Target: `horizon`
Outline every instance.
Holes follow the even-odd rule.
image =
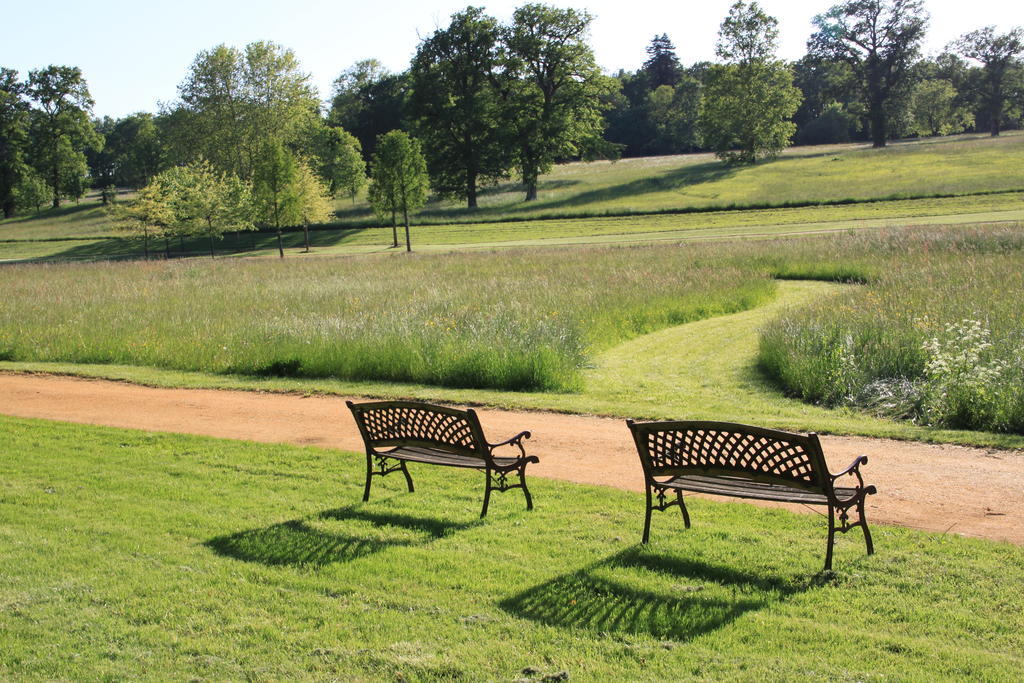
[[[138,7],[122,1],[63,8],[55,25],[52,9],[42,5],[17,7],[13,23],[26,29],[4,40],[0,66],[17,69],[23,79],[30,70],[57,64],[80,67],[94,101],[92,116],[119,118],[139,111],[155,113],[178,99],[177,89],[198,53],[222,44],[241,48],[256,40],[269,40],[293,51],[323,101],[329,100],[334,79],[359,59],[377,58],[392,72],[405,71],[421,39],[447,24],[451,14],[467,7],[463,2],[437,3],[425,8],[412,0],[392,0],[386,17],[373,6],[305,0],[300,7],[284,7],[269,0],[253,0],[243,11],[236,2],[214,4],[183,0],[168,18],[159,6]],[[690,8],[645,0],[625,6],[606,0],[587,2],[555,2],[555,6],[585,9],[594,16],[590,42],[603,73],[638,70],[646,58],[646,49],[652,38],[665,32],[676,46],[676,54],[684,65],[714,60],[714,45],[719,25],[733,2],[719,1]],[[1002,32],[1014,26],[1014,13],[1006,4],[987,0],[969,6],[947,0],[934,0],[925,4],[932,17],[922,54],[933,55],[961,34],[993,23]],[[835,4],[830,2],[764,0],[761,8],[779,20],[779,57],[790,61],[801,58],[812,30],[811,18]],[[526,3],[504,0],[484,4],[485,11],[504,23],[510,20],[513,9]],[[310,23],[307,11],[319,12],[320,20]],[[152,35],[154,26],[161,26],[159,38]],[[399,24],[389,17],[397,13],[401,18]],[[109,49],[96,50],[97,43]]]

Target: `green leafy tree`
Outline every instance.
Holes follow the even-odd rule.
[[[378,137],[387,131],[406,128],[408,89],[408,74],[390,74],[377,59],[360,60],[340,74],[335,81],[328,120],[331,126],[339,126],[350,132],[359,140],[365,159],[372,157]]]
[[[222,45],[200,53],[196,58],[185,81],[179,87],[180,100],[175,109],[176,115],[168,118],[169,138],[174,159],[178,161],[207,160],[216,168],[244,179],[251,178],[262,150],[268,140],[277,140],[293,145],[319,114],[319,101],[309,75],[302,71],[294,52],[272,42],[260,41],[248,44],[244,51]]]
[[[684,74],[678,80],[676,86],[664,85],[658,86],[648,94],[644,113],[653,129],[647,149],[650,153],[669,154],[693,151],[700,144],[697,126],[702,94],[700,83]]]
[[[588,40],[592,16],[585,11],[531,3],[514,10],[512,25],[505,31],[506,59],[506,74],[511,77],[505,123],[515,155],[515,164],[526,187],[526,201],[537,199],[539,175],[548,171],[557,159],[596,155],[610,151],[601,136],[604,126],[602,98],[614,89],[611,80],[601,75]]]
[[[855,70],[866,101],[873,147],[884,147],[889,136],[891,113],[911,86],[911,68],[919,52],[929,18],[921,0],[848,0],[815,17],[813,23],[817,30],[808,41],[808,51],[815,57],[845,61]]]
[[[426,203],[429,180],[426,163],[419,141],[402,131],[392,131],[380,137],[372,163],[372,175],[370,198],[378,215],[389,213],[394,217],[398,213],[402,214],[404,225],[407,251],[411,251],[409,214],[417,210]],[[394,243],[397,247],[397,230]]]
[[[421,43],[413,60],[410,72],[412,90],[409,105],[416,122],[416,128],[426,150],[433,188],[438,194],[466,200],[468,208],[476,208],[479,185],[503,177],[510,166],[501,135],[503,129],[498,99],[494,86],[498,64],[499,26],[495,19],[484,14],[481,8],[469,7],[464,11],[454,14],[448,27],[437,31]]]
[[[32,169],[28,167],[20,177],[14,191],[15,202],[17,211],[33,209],[38,213],[44,205],[52,201],[52,191],[45,179]]]
[[[776,59],[777,21],[763,12],[756,2],[747,3],[740,1],[734,4],[722,25],[716,50],[719,57],[730,63],[713,65],[707,73],[699,125],[704,144],[714,150],[717,155],[728,163],[753,163],[760,158],[771,158],[788,145],[796,129],[791,119],[799,106],[801,93],[793,84],[792,72],[786,65]]]
[[[62,196],[77,198],[83,194],[88,170],[85,149],[100,149],[104,140],[94,129],[89,115],[93,102],[79,67],[50,66],[45,69],[30,71],[27,90],[28,96],[38,105],[31,115],[31,134],[32,140],[31,163],[51,186],[53,207],[59,208]]]
[[[282,231],[283,227],[299,224],[295,217],[298,212],[299,198],[294,190],[298,172],[295,158],[284,146],[281,142],[272,140],[265,145],[263,152],[256,166],[253,178],[253,191],[257,221],[264,225],[273,228],[276,232],[280,258],[284,258]]]
[[[154,180],[139,191],[134,199],[127,202],[112,205],[108,210],[116,228],[123,232],[143,238],[145,259],[149,259],[151,241],[162,237],[166,239],[173,234],[177,221],[174,211],[175,204],[171,195],[172,184],[169,176],[157,176]]]
[[[0,68],[0,209],[4,218],[12,217],[19,208],[18,189],[30,171],[26,161],[29,125],[29,105],[25,97],[26,91],[25,84],[19,81],[17,71],[6,68]]]
[[[340,192],[348,195],[354,204],[358,192],[366,185],[366,165],[362,156],[360,143],[358,139],[340,127],[324,127],[318,133],[319,143],[317,147],[320,174],[327,182],[330,195],[337,196]]]
[[[105,148],[109,149],[114,162],[114,183],[118,185],[139,188],[146,186],[155,175],[166,168],[166,152],[153,114],[141,112],[117,120],[107,138]]]
[[[296,197],[294,222],[301,224],[304,230],[305,252],[310,252],[309,227],[312,224],[326,223],[334,216],[334,212],[328,188],[317,176],[306,162],[297,159],[292,191]]]
[[[173,225],[183,234],[208,239],[211,257],[215,256],[215,241],[225,233],[254,229],[250,186],[233,174],[219,171],[206,161],[201,160],[192,164],[172,168],[161,174],[168,186],[167,190],[173,217]]]
[[[942,79],[931,79],[918,82],[914,88],[911,99],[911,110],[914,130],[917,134],[927,136],[947,135],[960,132],[973,125],[975,119],[967,107],[957,104],[958,93],[949,81]]]
[[[1007,77],[1015,63],[1019,64],[1019,57],[1024,51],[1024,29],[1016,27],[1004,34],[996,34],[994,26],[988,26],[965,34],[952,44],[951,48],[961,55],[980,63],[983,68],[982,93],[989,115],[989,128],[992,136],[999,136],[1007,97]]]

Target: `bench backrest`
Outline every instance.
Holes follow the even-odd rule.
[[[805,435],[732,423],[691,421],[638,423],[628,420],[646,476],[653,477],[700,474],[738,476],[754,480],[822,491],[830,487],[831,481],[817,434]]]
[[[462,410],[420,402],[402,401],[373,402],[356,404],[348,400],[348,405],[352,412],[368,450],[379,447],[416,446],[435,448],[458,454],[486,458],[489,453],[477,415],[472,409]]]

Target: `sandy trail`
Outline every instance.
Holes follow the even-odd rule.
[[[0,373],[0,414],[157,431],[199,434],[217,437],[331,447],[362,452],[362,443],[342,397],[211,390],[149,388],[125,383],[58,376]],[[880,494],[869,498],[868,521],[1007,541],[1024,546],[1024,454],[1018,452],[855,437],[822,437],[831,469],[843,468],[858,454],[868,454],[871,460],[864,469],[866,482],[876,485]],[[540,456],[541,464],[530,467],[531,474],[548,478],[642,491],[643,485],[639,464],[627,427],[618,419],[539,412],[484,410],[479,411],[485,431],[493,441],[526,428],[534,432],[529,451]]]

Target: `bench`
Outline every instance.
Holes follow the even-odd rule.
[[[400,470],[404,475],[410,492],[415,491],[407,462],[483,470],[485,474],[485,488],[481,518],[487,514],[491,492],[522,488],[526,499],[527,510],[533,510],[532,498],[526,483],[525,470],[527,464],[539,462],[537,456],[527,455],[523,442],[532,435],[527,430],[499,443],[489,443],[485,438],[476,412],[411,401],[391,401],[360,403],[348,402],[365,445],[367,469],[363,502],[369,500],[372,476],[384,476]],[[511,456],[495,456],[493,450],[505,446],[518,448],[518,454]],[[517,479],[510,481],[510,475],[517,475]]]
[[[865,496],[876,493],[876,487],[864,485],[859,467],[867,462],[867,456],[860,456],[846,469],[836,474],[829,473],[817,434],[806,435],[730,423],[697,421],[641,422],[628,421],[642,465],[645,479],[647,507],[642,542],[648,543],[652,510],[663,511],[674,505],[680,507],[685,527],[690,528],[689,515],[683,499],[683,491],[741,498],[828,506],[828,536],[824,570],[831,570],[835,533],[859,527],[863,530],[868,555],[873,554],[873,544],[864,512]],[[850,511],[855,508],[858,520],[850,522]],[[674,500],[668,500],[671,491],[675,493]]]

